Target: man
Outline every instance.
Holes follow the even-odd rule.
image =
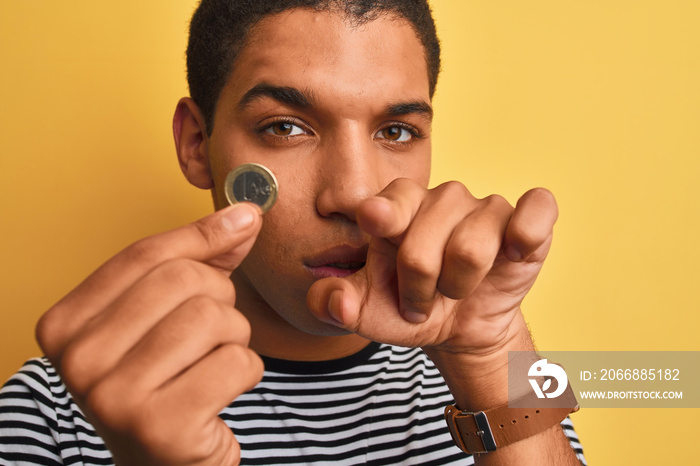
[[[0,459],[14,461],[101,464],[360,464],[579,464],[559,423],[489,452],[471,457],[455,447],[442,418],[443,407],[454,402],[462,411],[478,412],[507,404],[507,351],[533,349],[519,305],[534,282],[549,249],[557,206],[549,191],[537,189],[524,194],[515,209],[499,196],[476,200],[461,183],[451,182],[429,190],[431,99],[439,70],[439,48],[428,6],[424,1],[260,1],[204,0],[193,17],[188,50],[188,76],[192,97],[179,101],[172,126],[182,172],[193,186],[211,190],[217,212],[189,226],[144,239],[119,253],[45,314],[36,332],[49,361],[32,361],[4,387],[2,415],[17,429],[0,446]],[[222,187],[228,171],[245,162],[263,163],[276,174],[280,188],[278,203],[263,216],[257,207],[244,203],[228,206]]]

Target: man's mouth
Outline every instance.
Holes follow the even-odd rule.
[[[309,258],[304,261],[304,265],[315,279],[330,277],[346,277],[360,270],[366,264],[367,249],[367,245],[357,247],[347,245],[343,245],[328,249]]]
[[[344,269],[358,269],[362,268],[365,264],[365,262],[350,262],[346,263],[331,263],[326,265],[329,267]]]

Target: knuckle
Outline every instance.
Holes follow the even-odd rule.
[[[204,219],[195,222],[190,225],[204,243],[207,249],[214,249],[224,241],[225,237],[231,234],[231,231],[226,231],[220,227],[220,223],[216,223],[208,222]]]
[[[204,295],[197,295],[187,300],[185,304],[186,310],[190,314],[191,320],[201,327],[210,328],[215,328],[220,325],[223,315],[221,304],[212,297]]]
[[[251,375],[251,388],[256,385],[262,380],[264,373],[264,365],[262,359],[255,353],[253,351],[246,348],[248,356],[248,360],[247,365],[249,372]]]
[[[237,311],[226,314],[231,316],[232,322],[232,326],[235,330],[237,339],[235,340],[244,342],[246,345],[249,343],[252,333],[252,328],[250,323],[244,315]]]
[[[224,354],[225,359],[229,361],[234,365],[246,371],[252,366],[252,359],[247,348],[241,345],[233,344],[229,344],[221,347],[221,350]]]
[[[151,236],[139,240],[129,246],[118,254],[124,256],[130,262],[146,264],[159,262],[162,256],[161,246],[159,246],[161,242],[155,240],[155,237]]]
[[[249,321],[238,311],[232,306],[224,304],[217,300],[209,296],[203,295],[197,295],[187,300],[183,306],[186,313],[186,318],[189,326],[195,326],[198,330],[204,334],[215,336],[216,335],[224,341],[229,341],[248,345],[252,331]]]
[[[35,338],[46,356],[52,361],[58,358],[60,352],[58,332],[61,327],[60,320],[61,320],[55,308],[52,308],[43,315],[40,318],[35,328]]]
[[[164,262],[151,272],[151,276],[156,280],[167,284],[173,289],[177,289],[184,293],[190,292],[198,288],[204,277],[203,267],[199,263],[188,259],[178,258]]]
[[[119,432],[125,432],[130,426],[130,419],[132,411],[132,404],[130,399],[125,396],[130,391],[118,390],[116,391],[108,379],[96,384],[85,397],[85,405],[88,412],[103,425],[109,429]]]
[[[229,334],[230,329],[235,329],[236,334],[250,334],[250,328],[247,320],[243,317],[239,317],[239,312],[235,310],[232,305],[222,302],[211,296],[203,294],[199,294],[188,298],[181,306],[182,318],[185,318],[189,325],[193,325],[202,331],[212,335],[217,334],[221,334],[216,330],[222,330]]]
[[[62,355],[59,366],[62,379],[66,385],[75,396],[82,397],[87,393],[91,379],[90,375],[92,372],[90,363],[93,352],[84,345],[80,344],[72,344],[66,348]]]
[[[512,212],[513,208],[506,198],[497,194],[493,194],[488,196],[483,199],[487,206],[492,208],[496,208]]]
[[[227,458],[225,458],[225,464],[229,464],[232,466],[240,466],[241,462],[241,448],[237,441],[234,441],[230,446],[228,452]]]
[[[260,357],[247,347],[236,344],[229,344],[221,347],[220,349],[224,354],[225,359],[229,362],[230,366],[236,368],[236,377],[240,378],[242,373],[244,379],[248,379],[250,388],[258,383],[262,378],[264,370],[264,366]]]
[[[434,189],[439,191],[443,195],[449,197],[460,198],[471,197],[471,194],[464,184],[454,180],[443,183]]]
[[[421,248],[401,247],[397,256],[397,263],[400,269],[409,274],[411,278],[420,279],[427,279],[436,276],[439,271],[437,265],[424,254],[421,254]]]
[[[492,253],[493,248],[492,241],[486,240],[479,240],[475,238],[468,242],[456,242],[448,244],[446,251],[446,259],[456,264],[459,269],[482,269],[490,267],[496,254]]]

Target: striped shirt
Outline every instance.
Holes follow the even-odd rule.
[[[357,354],[337,360],[317,362],[298,362],[264,358],[265,374],[261,383],[236,400],[219,415],[234,432],[242,448],[241,465],[281,465],[285,464],[332,465],[372,464],[377,465],[473,465],[472,457],[461,452],[453,443],[445,425],[443,410],[453,399],[437,369],[422,351],[373,343]],[[55,370],[46,359],[32,359],[0,389],[0,459],[3,464],[25,465],[29,464],[102,465],[113,464],[109,451],[73,401]],[[581,446],[568,418],[561,424],[580,460],[585,464]]]

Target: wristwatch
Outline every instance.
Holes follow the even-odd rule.
[[[472,454],[487,453],[540,433],[561,422],[571,413],[578,411],[579,407],[570,384],[565,391],[558,397],[556,407],[522,408],[513,408],[506,404],[483,411],[469,412],[459,410],[456,406],[450,405],[445,408],[445,418],[452,437],[457,446],[467,453]],[[510,405],[518,405],[518,399]],[[531,395],[526,397],[528,401],[532,399]]]

